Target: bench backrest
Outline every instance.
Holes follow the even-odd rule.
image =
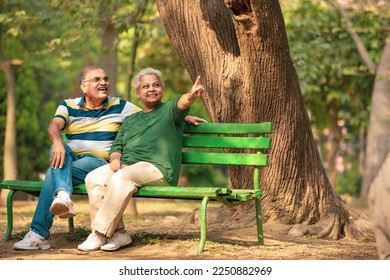
[[[273,123],[267,122],[261,123],[250,123],[246,124],[240,123],[201,123],[197,126],[185,124],[184,130],[182,164],[209,164],[232,165],[268,166],[268,156],[267,152],[271,145],[271,138],[268,137],[268,134],[273,132]]]
[[[261,123],[201,123],[197,126],[184,124],[184,131],[182,161],[183,164],[209,164],[232,165],[267,166],[269,157],[267,152],[271,145],[271,139],[267,135],[273,132],[273,123],[269,122]],[[66,142],[66,135],[62,132],[62,139]]]

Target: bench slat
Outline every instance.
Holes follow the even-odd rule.
[[[215,136],[205,136],[184,136],[183,141],[183,147],[193,147],[216,148],[238,148],[259,149],[270,148],[271,144],[271,139],[264,137],[255,137],[251,138],[245,137],[231,137],[223,136],[225,137]]]
[[[26,191],[36,192],[41,190],[43,183],[44,182],[39,181],[35,181],[17,180],[7,180],[1,183],[2,187],[2,188],[7,189],[19,190]]]
[[[227,195],[231,193],[230,189],[218,187],[186,187],[164,186],[143,186],[138,188],[138,191],[134,195],[134,197],[144,197],[167,198],[178,198],[201,199],[205,196],[207,196],[211,199],[215,199],[219,195]]]
[[[185,124],[184,127],[184,133],[198,133],[202,134],[206,133],[217,134],[221,133],[236,134],[259,133],[273,133],[273,123],[267,122],[261,123],[252,123],[248,124],[242,123],[200,123],[196,126]]]
[[[268,154],[253,154],[221,153],[199,152],[183,152],[182,163],[187,164],[210,164],[233,165],[260,166],[264,166],[268,165]]]

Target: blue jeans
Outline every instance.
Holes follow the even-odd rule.
[[[63,190],[67,192],[71,195],[73,190],[73,186],[83,183],[86,176],[89,172],[108,163],[105,159],[89,155],[84,155],[76,156],[68,145],[65,143],[66,152],[65,163],[62,168],[54,169],[50,167],[47,172],[45,178],[31,225],[31,230],[48,239],[50,235],[50,228],[52,227],[54,215],[49,211],[54,198],[58,190]]]

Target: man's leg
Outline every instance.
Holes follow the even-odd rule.
[[[85,178],[88,173],[93,170],[104,165],[108,162],[104,159],[90,155],[81,155],[76,158],[72,163],[72,185],[71,190],[60,188],[58,190],[57,196],[53,202],[50,209],[51,213],[57,215],[61,218],[70,218],[76,215],[73,209],[73,204],[71,200],[72,190],[73,192],[73,186],[79,184],[84,183]]]
[[[40,235],[46,239],[48,239],[50,235],[50,229],[53,223],[53,215],[50,211],[50,207],[53,201],[53,200],[59,189],[63,190],[71,194],[72,192],[72,163],[76,158],[72,150],[65,143],[66,153],[65,162],[63,168],[54,169],[50,167],[47,172],[45,178],[36,209],[33,218],[31,226],[32,231]]]
[[[62,190],[66,192],[71,196],[73,189],[73,185],[83,183],[86,175],[92,170],[107,163],[104,159],[91,156],[76,157],[68,145],[65,144],[66,151],[65,164],[61,169],[57,169],[49,168],[46,174],[44,182],[30,228],[30,232],[25,236],[23,240],[14,244],[14,248],[23,250],[32,249],[49,249],[50,247],[47,241],[50,235],[50,229],[53,223],[53,215],[50,210],[53,200],[58,191]]]
[[[27,250],[48,249],[51,248],[47,241],[50,235],[50,229],[53,223],[53,214],[49,211],[54,198],[59,188],[60,188],[71,193],[72,189],[71,174],[72,163],[75,158],[75,156],[70,148],[65,144],[66,154],[64,166],[58,169],[49,168],[46,174],[45,178],[34,214],[30,228],[30,231],[25,235],[24,239],[14,244],[13,249]]]
[[[89,155],[82,155],[78,157],[77,161],[73,161],[72,172],[72,177],[73,185],[77,185],[80,184],[85,183],[85,179],[88,173],[98,168],[107,164],[109,163],[105,160],[105,159]]]

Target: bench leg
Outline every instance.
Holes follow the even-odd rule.
[[[73,216],[72,218],[68,218],[68,229],[69,233],[73,233],[74,231],[74,221]]]
[[[257,231],[258,239],[258,243],[262,245],[264,245],[263,227],[262,222],[262,217],[261,202],[261,198],[259,197],[255,199],[256,213]]]
[[[4,242],[6,242],[10,239],[12,231],[13,225],[13,199],[16,191],[14,190],[10,190],[7,197],[7,227],[5,235],[3,239]]]
[[[205,196],[202,201],[200,209],[200,220],[201,236],[200,243],[198,249],[198,253],[202,253],[204,249],[206,240],[206,230],[207,222],[206,218],[207,206],[209,199],[207,196]]]

